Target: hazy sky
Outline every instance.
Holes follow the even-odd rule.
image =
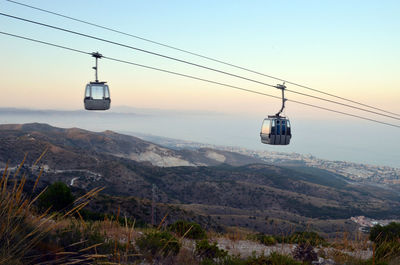
[[[20,0],[25,3],[89,21],[243,66],[265,73],[400,113],[399,67],[400,55],[400,34],[399,1],[181,1],[89,1]],[[3,106],[10,107],[65,109],[82,109],[84,85],[95,78],[92,68],[94,62],[92,57],[0,35],[0,63],[2,98]],[[105,60],[100,60],[100,79],[109,82],[113,106],[130,106],[144,108],[189,109],[263,115],[276,113],[280,106],[278,100],[192,80]],[[91,52],[98,51],[107,56],[164,68],[281,96],[276,89],[225,76],[109,44],[25,23],[0,16],[0,30],[43,40]],[[59,26],[177,57],[256,79],[271,84],[277,84],[275,80],[247,73],[132,38],[109,32],[33,10],[1,0],[0,8],[2,12]],[[352,119],[288,102],[286,114],[292,118],[333,119]],[[307,102],[341,110],[345,108],[287,93],[288,98]],[[295,86],[287,86],[291,89],[310,93]]]
[[[397,1],[181,1],[55,1],[36,0],[23,2],[103,25],[210,56],[330,92],[400,112],[398,101],[400,97],[399,83],[400,36],[398,32],[400,25],[398,14],[400,5]],[[1,64],[3,100],[9,106],[19,106],[73,109],[82,107],[82,97],[84,84],[93,78],[91,57],[10,38],[0,35],[1,60]],[[143,107],[210,109],[221,111],[274,112],[280,103],[276,100],[239,92],[230,89],[104,60],[100,64],[100,79],[108,81],[112,90],[113,104]],[[0,30],[24,35],[88,51],[99,51],[105,55],[184,72],[265,91],[279,95],[279,91],[166,60],[108,44],[5,18],[0,16]],[[1,0],[0,8],[2,12],[37,20],[164,53],[259,79],[272,84],[276,81],[251,75],[137,40],[52,16]],[[315,111],[302,107],[288,106],[288,112],[293,115]],[[287,94],[289,98],[310,100]]]

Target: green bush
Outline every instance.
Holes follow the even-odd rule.
[[[326,240],[317,233],[315,232],[301,231],[303,232],[295,232],[288,236],[282,237],[284,236],[273,236],[275,240],[279,243],[299,244],[304,243],[314,246],[324,245],[326,244]]]
[[[185,234],[185,237],[193,239],[203,239],[207,238],[205,230],[198,224],[194,222],[190,222],[179,220],[181,221],[177,221],[169,226],[169,230],[175,233],[180,237],[183,237]]]
[[[255,234],[255,239],[259,242],[263,244],[269,246],[274,245],[278,242],[277,241],[273,236],[261,234],[257,234],[256,236]]]
[[[78,218],[82,217],[84,221],[90,221],[88,222],[98,221],[102,221],[106,219],[111,220],[116,220],[117,218],[114,214],[98,212],[93,211],[84,209],[80,209],[82,210],[79,210],[80,217],[77,213],[74,215],[77,219]],[[127,218],[119,216],[117,221],[121,226],[125,226],[126,224],[131,227],[133,224],[136,228],[139,227],[147,227],[147,225],[143,220],[139,220],[131,218]]]
[[[300,243],[308,244],[312,246],[318,246],[325,243],[326,242],[324,238],[319,235],[319,234],[315,232],[310,232],[304,231],[302,232],[296,232],[292,234],[289,238],[289,243],[302,244]]]
[[[207,260],[216,260],[225,258],[228,254],[227,251],[223,250],[219,248],[218,247],[216,242],[213,242],[211,245],[207,239],[206,239],[201,240],[196,242],[195,251],[196,256],[202,260],[206,261]]]
[[[181,245],[175,237],[170,233],[166,231],[155,231],[153,232],[147,233],[141,237],[136,240],[136,244],[139,248],[139,249],[147,254],[151,255],[153,257],[161,255],[165,256],[174,256],[178,254],[180,249]]]
[[[82,249],[86,249],[94,245],[99,245],[95,248],[91,249],[86,253],[95,254],[106,254],[113,253],[116,246],[119,251],[125,250],[125,246],[119,243],[114,241],[107,238],[104,232],[101,233],[100,224],[96,222],[94,223],[87,223],[83,226],[80,222],[72,221],[67,227],[60,229],[56,230],[54,234],[47,240],[49,244],[57,245],[66,251],[78,252]],[[79,244],[75,244],[78,242],[83,242]]]
[[[392,222],[386,226],[376,225],[371,229],[369,238],[376,244],[375,249],[375,256],[377,260],[386,261],[391,261],[395,259],[400,259],[400,223]]]
[[[65,183],[61,182],[56,182],[51,185],[48,188],[38,199],[38,205],[41,210],[47,210],[51,206],[51,211],[63,211],[74,202],[74,198],[69,187]]]
[[[369,239],[370,237],[370,240],[378,244],[378,245],[383,242],[393,241],[398,240],[400,239],[400,223],[391,222],[391,223],[385,226],[377,225],[376,225],[371,229]]]

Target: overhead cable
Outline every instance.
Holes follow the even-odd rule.
[[[217,59],[197,53],[193,52],[170,45],[166,44],[136,35],[128,33],[108,27],[69,16],[63,14],[40,8],[12,0],[6,0],[6,1],[23,6],[40,11],[75,21],[106,30],[145,41],[151,43],[171,49],[195,56],[212,61],[232,67],[263,76],[277,80],[299,87],[323,94],[332,97],[373,109],[386,113],[398,116],[400,117],[400,114],[399,114],[379,108],[350,99],[343,97],[317,89],[281,78],[266,74],[244,67],[240,66]]]
[[[265,93],[232,85],[219,82],[190,75],[180,73],[168,70],[145,65],[139,64],[132,62],[111,57],[103,56],[104,59],[106,59],[118,62],[132,65],[161,72],[167,73],[188,78],[197,80],[230,88],[264,96],[273,97],[271,98],[282,99],[279,97]],[[288,99],[288,101],[299,104],[328,111],[361,119],[390,126],[393,127],[400,128],[400,125],[398,125],[386,122],[345,112],[334,110],[316,105],[303,102],[295,100]],[[35,39],[22,36],[0,31],[0,34],[6,35],[46,45],[64,49],[71,51],[77,52],[83,54],[92,55],[92,53],[56,44]]]
[[[260,81],[238,75],[217,69],[195,63],[173,57],[154,52],[129,45],[113,41],[83,33],[78,32],[71,30],[35,21],[11,15],[0,12],[0,15],[19,20],[58,30],[85,37],[108,43],[131,49],[156,56],[175,61],[197,67],[215,72],[248,81],[262,85],[275,88],[277,86]],[[335,101],[303,93],[288,89],[286,91],[320,100],[347,107],[359,110],[394,119],[400,120],[400,118],[385,114],[373,111],[358,107]]]

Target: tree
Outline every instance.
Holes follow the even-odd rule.
[[[61,182],[56,182],[48,187],[48,189],[38,198],[39,208],[43,210],[47,210],[50,206],[52,211],[62,211],[66,209],[70,205],[74,202],[74,198],[69,187],[65,183]]]

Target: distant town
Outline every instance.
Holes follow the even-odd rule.
[[[286,153],[266,151],[259,151],[241,150],[241,148],[233,148],[232,151],[234,151],[260,158],[265,161],[273,163],[279,163],[293,161],[303,162],[305,165],[322,169],[338,174],[342,175],[354,181],[371,182],[381,184],[400,184],[400,169],[384,166],[379,166],[349,162],[341,161],[331,161],[317,158],[311,155],[304,155],[296,153]]]
[[[385,166],[380,166],[357,163],[342,161],[333,161],[321,159],[311,155],[306,155],[295,153],[289,153],[269,151],[260,151],[239,147],[222,146],[216,145],[198,143],[194,142],[171,139],[167,138],[142,135],[138,135],[138,137],[148,140],[173,148],[208,148],[239,153],[245,155],[257,158],[269,163],[279,164],[288,163],[299,163],[308,166],[326,170],[343,176],[353,181],[387,185],[400,184],[400,168],[396,168]]]
[[[358,216],[354,217],[351,217],[350,220],[356,223],[360,226],[359,229],[360,231],[368,233],[373,226],[378,225],[384,226],[387,225],[392,222],[399,222],[399,220],[378,220],[370,218],[363,216]]]

